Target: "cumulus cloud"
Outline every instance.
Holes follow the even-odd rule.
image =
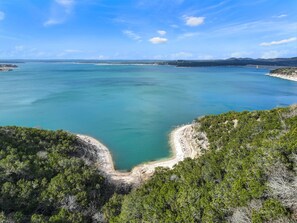
[[[141,41],[141,36],[130,30],[124,30],[123,33],[125,35],[131,39],[137,41]]]
[[[260,46],[270,46],[284,44],[296,41],[297,39],[297,37],[293,37],[291,38],[285,39],[277,41],[265,42],[261,43]]]
[[[150,41],[150,42],[154,44],[160,44],[165,43],[169,40],[168,39],[160,37],[154,37],[148,40]]]
[[[5,13],[1,11],[0,12],[0,22],[2,19],[3,21],[5,17]]]
[[[183,17],[187,26],[193,26],[191,27],[198,26],[204,23],[205,17],[199,17],[189,16],[185,16]]]
[[[167,32],[163,30],[158,30],[157,33],[159,33],[161,36],[166,35]]]

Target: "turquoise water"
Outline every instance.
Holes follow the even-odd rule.
[[[138,164],[145,161],[160,159],[169,155],[168,135],[175,126],[190,122],[198,116],[209,114],[216,114],[232,110],[240,111],[244,110],[269,109],[278,106],[285,106],[297,102],[297,83],[289,81],[266,76],[268,70],[251,68],[229,67],[179,68],[168,66],[103,65],[99,66],[91,64],[26,63],[20,65],[16,71],[0,73],[0,125],[15,125],[33,127],[40,127],[44,129],[64,129],[72,132],[90,135],[100,140],[110,148],[118,169],[129,169]]]

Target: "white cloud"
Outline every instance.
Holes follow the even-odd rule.
[[[148,40],[150,41],[150,42],[154,44],[160,44],[165,43],[169,40],[168,39],[160,37],[154,37]]]
[[[0,12],[0,21],[5,19],[5,13],[1,11]]]
[[[60,24],[64,22],[64,20],[50,19],[49,19],[43,23],[44,26],[48,26]]]
[[[157,33],[159,33],[161,36],[166,35],[167,32],[163,30],[158,30]]]
[[[287,17],[287,14],[282,14],[278,16],[275,17],[278,18],[282,18]]]
[[[297,37],[294,37],[290,38],[277,41],[265,42],[261,43],[260,46],[267,46],[278,45],[287,43],[296,41],[297,39]]]
[[[187,26],[193,26],[191,27],[198,26],[204,23],[205,17],[199,17],[189,16],[185,16],[183,17],[185,21]]]
[[[280,36],[280,34],[285,35],[294,35],[296,34],[296,30],[297,22],[293,21],[289,22],[287,22],[280,20],[256,20],[254,21],[245,23],[237,22],[220,26],[215,27],[215,29],[208,31],[208,33],[217,37],[220,36],[233,36],[234,34],[247,35],[251,35],[252,33],[257,34],[263,34],[269,32],[278,33]]]
[[[124,34],[131,39],[137,41],[141,41],[141,36],[130,30],[124,30],[123,33]]]

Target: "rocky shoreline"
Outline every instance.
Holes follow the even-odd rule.
[[[281,68],[273,70],[272,69],[268,75],[274,77],[280,78],[293,81],[297,81],[297,67],[291,67],[287,68]]]

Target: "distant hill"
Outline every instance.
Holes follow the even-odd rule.
[[[159,65],[173,65],[179,67],[192,67],[213,66],[246,66],[250,65],[257,66],[297,66],[297,57],[292,57],[294,58],[283,58],[267,59],[263,59],[241,58],[231,58],[223,60],[182,60],[168,61],[158,62]]]

